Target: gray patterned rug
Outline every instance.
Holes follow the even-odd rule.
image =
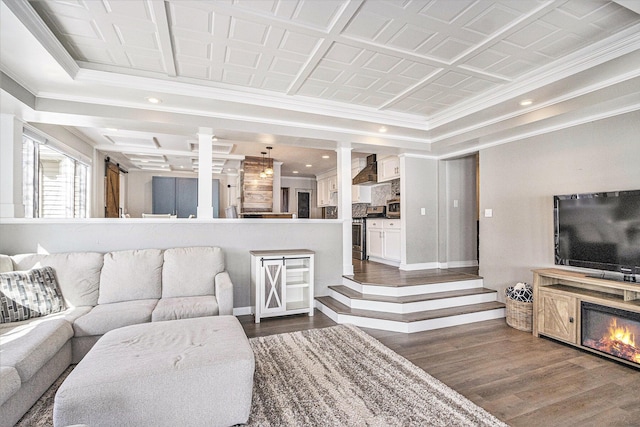
[[[496,418],[357,328],[349,325],[338,326],[250,339],[256,358],[253,399],[249,426],[490,426],[507,426]],[[51,426],[53,398],[64,374],[25,416],[18,426]]]

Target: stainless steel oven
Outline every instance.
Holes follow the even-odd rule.
[[[364,218],[353,218],[352,225],[352,258],[360,260],[366,260],[366,244],[365,239],[366,233],[365,226],[366,228],[366,223]]]

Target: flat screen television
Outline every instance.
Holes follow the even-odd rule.
[[[618,272],[626,276],[624,280],[635,281],[635,275],[640,274],[640,190],[561,195],[554,196],[555,254],[555,264]]]

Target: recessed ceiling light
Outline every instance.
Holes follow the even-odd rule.
[[[296,170],[295,170],[291,172],[294,174],[298,174],[300,172]]]
[[[529,106],[533,104],[533,100],[531,99],[528,99],[520,101],[520,106]]]
[[[306,164],[305,167],[309,168],[313,166],[312,164]]]
[[[379,132],[382,133],[383,133],[387,132],[387,128],[385,126],[381,126],[379,129]]]
[[[108,131],[113,132],[117,132],[118,130],[117,128],[113,128],[109,127],[111,128],[107,128]]]
[[[331,157],[328,155],[323,155],[322,158],[324,159],[328,159]]]
[[[218,141],[217,137],[216,136],[212,136],[212,141],[214,142]]]
[[[154,97],[148,97],[146,98],[149,103],[155,104],[159,104],[163,101],[161,99]]]

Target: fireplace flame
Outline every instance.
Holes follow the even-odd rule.
[[[609,333],[609,338],[613,343],[618,342],[635,348],[635,334],[626,326],[622,327],[617,325],[617,318],[612,318],[608,329]]]

